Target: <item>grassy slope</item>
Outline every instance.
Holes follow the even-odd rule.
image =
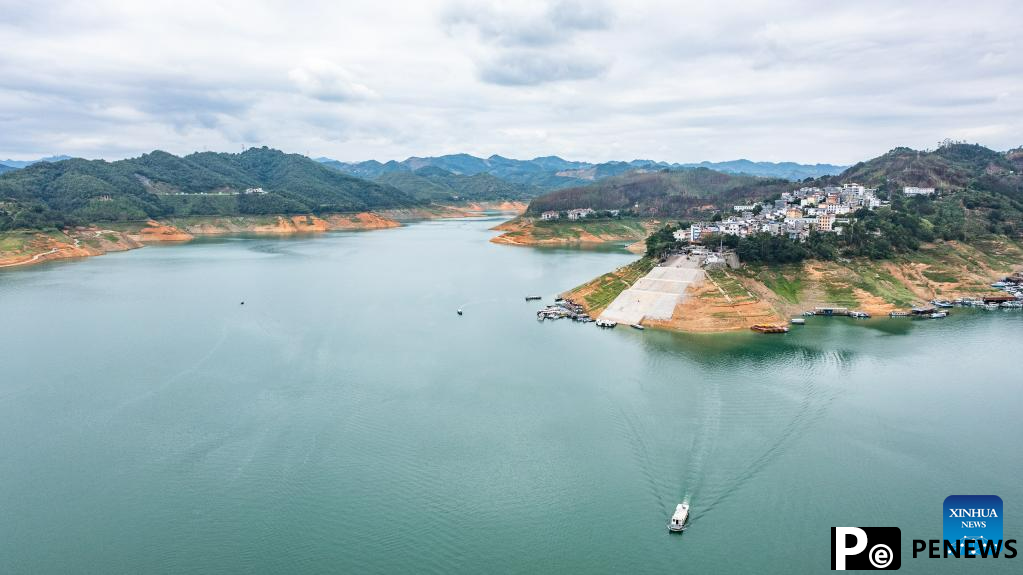
[[[863,307],[881,311],[885,309],[903,309],[936,297],[947,298],[992,293],[990,282],[1023,266],[1023,246],[1004,239],[993,239],[971,245],[954,242],[946,242],[925,246],[917,252],[886,261],[860,259],[840,262],[807,262],[803,264],[786,266],[748,266],[736,274],[742,276],[744,284],[765,296],[779,312],[792,313],[817,305],[831,305],[854,308]]]
[[[656,261],[651,258],[644,257],[634,262],[598,277],[562,294],[563,297],[572,299],[586,308],[587,312],[594,316],[600,313],[622,292],[648,273],[654,266]]]
[[[511,243],[528,245],[545,244],[626,241],[634,242],[644,239],[657,223],[651,220],[625,219],[617,219],[582,221],[541,221],[528,218],[517,218],[494,228],[505,232],[495,240],[501,243]]]

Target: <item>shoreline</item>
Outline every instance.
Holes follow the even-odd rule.
[[[924,246],[917,252],[889,260],[847,260],[840,262],[810,260],[798,264],[743,266],[737,269],[707,270],[706,281],[689,287],[669,318],[643,319],[640,324],[656,329],[688,333],[720,333],[747,330],[755,324],[789,324],[789,320],[817,307],[839,307],[866,312],[875,317],[883,316],[937,299],[951,299],[999,294],[990,284],[1023,269],[1023,246],[1002,238],[974,245],[957,242],[942,242]],[[653,262],[641,259],[559,294],[580,304],[588,314],[597,318],[617,296],[646,275],[637,271],[653,269]]]
[[[0,269],[21,268],[52,261],[77,259],[142,248],[149,244],[168,243],[187,243],[198,237],[226,236],[237,234],[253,234],[271,236],[286,236],[344,231],[365,231],[397,228],[412,222],[440,219],[476,217],[489,210],[518,214],[527,207],[522,202],[474,202],[463,205],[436,205],[427,207],[320,215],[215,216],[177,217],[141,222],[97,224],[62,230],[18,230],[0,233],[0,247],[16,243],[21,249],[10,255],[0,255]]]
[[[629,242],[627,250],[641,255],[645,250],[644,240],[651,232],[662,224],[662,220],[625,218],[619,219],[541,221],[531,217],[521,215],[491,228],[502,233],[490,239],[491,243],[520,246],[554,246],[595,245],[613,242]]]

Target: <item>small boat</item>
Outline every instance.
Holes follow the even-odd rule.
[[[599,319],[595,322],[597,327],[606,328],[612,328],[616,327],[617,323],[613,321],[607,320],[601,320]]]
[[[686,530],[686,523],[688,519],[689,511],[689,505],[686,503],[679,503],[668,524],[669,531],[674,532],[682,532]]]
[[[630,324],[630,328],[631,327],[638,330],[642,330],[646,329],[641,325],[637,323],[638,324]]]
[[[463,311],[462,309],[458,309],[457,312],[458,315],[461,316],[463,315]]]
[[[803,314],[803,316],[812,316],[816,315],[814,311],[804,311]]]
[[[935,319],[947,317],[947,312],[933,312],[935,313],[931,313],[928,317],[932,319]]]
[[[849,317],[864,319],[871,317],[868,313],[860,311],[850,311],[848,313]]]
[[[789,330],[788,326],[780,325],[759,324],[751,326],[751,330],[756,331],[760,333],[787,333]]]
[[[953,307],[953,303],[946,300],[932,300],[931,303],[935,306],[941,308],[949,308]]]
[[[803,318],[792,318],[790,321],[791,324],[798,325],[804,325],[807,321]]]
[[[893,318],[898,317],[906,317],[910,316],[910,313],[905,311],[893,311],[889,313],[889,316]]]
[[[526,296],[524,301],[532,301],[541,300],[543,296]]]

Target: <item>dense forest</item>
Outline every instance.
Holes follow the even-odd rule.
[[[106,221],[130,221],[174,215],[225,215],[347,212],[415,206],[425,203],[392,186],[367,181],[337,172],[303,156],[265,148],[253,148],[239,154],[203,152],[180,157],[159,150],[136,158],[112,162],[77,159],[39,163],[0,175],[0,229],[60,227]],[[261,193],[245,193],[249,188],[261,188]]]

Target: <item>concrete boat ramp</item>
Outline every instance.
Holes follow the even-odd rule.
[[[619,295],[601,314],[598,319],[626,324],[638,324],[644,319],[671,319],[676,305],[685,301],[687,288],[700,285],[706,277],[698,258],[681,256],[671,256],[664,264],[653,268],[649,273]]]

